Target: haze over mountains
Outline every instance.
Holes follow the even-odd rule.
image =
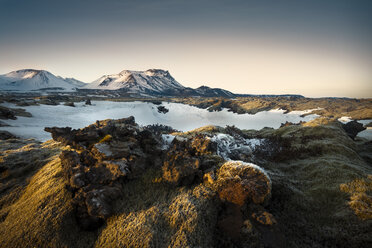
[[[0,90],[5,91],[16,91],[20,92],[41,91],[78,91],[82,92],[103,90],[108,91],[116,91],[127,94],[139,96],[192,96],[215,97],[229,97],[244,96],[241,94],[238,95],[226,90],[218,88],[211,88],[207,86],[202,86],[195,89],[183,86],[172,77],[168,71],[159,69],[151,69],[143,71],[124,70],[117,74],[105,75],[90,83],[85,83],[73,78],[65,78],[56,76],[49,72],[44,70],[24,69],[11,72],[0,76]]]

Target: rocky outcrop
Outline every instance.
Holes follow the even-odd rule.
[[[8,108],[1,106],[0,107],[0,118],[3,119],[14,119],[12,120],[16,119],[15,112]]]
[[[95,247],[322,247],[369,247],[371,242],[370,232],[371,210],[371,170],[368,160],[360,156],[360,145],[366,155],[371,154],[370,144],[361,140],[354,141],[347,136],[340,123],[336,122],[306,126],[302,125],[287,125],[278,129],[266,128],[259,131],[229,128],[206,127],[185,133],[173,133],[172,128],[161,126],[139,127],[132,118],[101,121],[80,130],[68,128],[47,128],[60,143],[51,162],[46,164],[51,152],[39,144],[24,143],[19,150],[18,140],[0,140],[0,173],[1,177],[0,194],[0,243],[7,247]],[[245,161],[232,161],[245,145],[252,149],[242,157]],[[217,154],[225,154],[227,162]],[[97,230],[90,233],[84,230]]]
[[[175,138],[172,143],[172,147],[167,152],[165,156],[162,169],[163,173],[163,179],[168,182],[175,185],[189,185],[194,182],[195,179],[202,179],[203,171],[204,171],[216,165],[221,161],[219,157],[214,156],[211,154],[216,154],[216,144],[214,143],[203,135],[198,135],[189,139],[185,138]]]
[[[343,128],[350,138],[355,139],[358,133],[366,129],[367,128],[363,127],[363,124],[357,122],[357,121],[354,120],[342,125],[343,127]]]
[[[165,108],[167,107],[162,106],[158,106],[157,108],[159,113],[167,114],[165,113],[169,112],[169,109]]]
[[[70,128],[46,128],[45,130],[52,133],[53,139],[71,147],[77,151],[69,150],[63,151],[60,156],[63,172],[66,179],[68,188],[73,194],[73,198],[76,210],[76,216],[83,229],[90,230],[94,229],[101,225],[107,218],[113,214],[112,206],[112,202],[119,197],[122,187],[121,182],[126,178],[136,177],[145,168],[160,162],[156,158],[161,158],[158,142],[152,133],[139,127],[134,121],[133,117],[117,120],[98,121],[94,124],[83,129],[73,130]]]
[[[253,164],[235,161],[234,161],[224,163],[219,170],[215,186],[221,200],[233,203],[239,206],[243,206],[244,204],[252,202],[255,204],[263,204],[270,198],[271,192],[271,183],[270,179],[264,171],[259,167]]]
[[[19,108],[9,108],[2,106],[0,106],[0,119],[10,119],[14,120],[18,118],[15,116],[32,117],[31,113],[28,112],[23,109]]]

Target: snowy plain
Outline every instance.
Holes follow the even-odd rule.
[[[151,103],[138,101],[133,102],[92,101],[92,106],[86,105],[83,102],[75,103],[75,107],[64,106],[63,104],[55,106],[47,105],[21,107],[31,113],[33,117],[29,118],[25,117],[18,117],[17,120],[3,120],[11,126],[0,128],[1,130],[5,130],[24,138],[34,138],[43,141],[51,139],[50,134],[44,131],[44,127],[64,127],[68,126],[75,129],[84,127],[93,123],[97,120],[126,118],[134,115],[136,122],[140,125],[161,124],[170,126],[181,131],[189,131],[207,125],[215,125],[224,127],[227,125],[234,125],[241,129],[260,129],[266,127],[278,128],[281,124],[287,121],[295,123],[302,121],[309,121],[316,118],[318,115],[308,115],[302,118],[301,115],[306,111],[296,111],[284,114],[284,110],[273,110],[260,112],[254,115],[248,114],[237,114],[229,112],[225,109],[219,112],[210,112],[206,110],[184,104],[163,102],[162,105],[170,111],[165,114],[158,112],[157,106]],[[17,106],[8,103],[1,105],[16,108]]]

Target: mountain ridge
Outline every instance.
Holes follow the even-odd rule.
[[[29,69],[22,69],[20,70],[13,71],[6,74],[0,75],[0,90],[11,91],[41,91],[45,90],[58,91],[75,91],[76,89],[85,85],[86,84],[82,82],[73,78],[65,78],[58,76],[56,76],[48,71],[43,70]]]
[[[45,70],[29,69],[21,69],[0,75],[0,91],[16,91],[20,92],[37,91],[78,91],[82,92],[87,91],[115,91],[133,96],[150,97],[160,97],[164,96],[177,97],[223,97],[228,98],[256,96],[269,97],[285,96],[288,97],[304,97],[301,95],[288,94],[270,95],[236,94],[224,89],[218,88],[213,88],[203,85],[197,88],[185,87],[180,83],[170,74],[168,70],[158,69],[149,69],[144,71],[130,70],[123,70],[117,74],[104,75],[90,83],[85,83],[74,78],[64,78],[60,76],[56,76],[50,72]]]

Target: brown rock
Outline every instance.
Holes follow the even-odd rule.
[[[213,142],[209,139],[207,139],[205,135],[198,135],[192,139],[191,144],[191,148],[195,149],[196,155],[209,155],[211,154],[217,150],[217,144]]]
[[[156,163],[160,151],[157,141],[152,133],[141,129],[134,121],[133,116],[125,119],[115,120],[98,121],[94,124],[82,129],[76,130],[69,128],[46,128],[47,131],[51,132],[54,139],[74,148],[79,152],[66,150],[62,152],[60,156],[63,172],[67,182],[67,188],[73,192],[73,199],[76,211],[75,213],[78,221],[83,229],[92,230],[98,227],[104,223],[105,219],[112,215],[112,204],[115,199],[119,197],[123,182],[119,180],[130,175],[143,172],[143,169]]]
[[[255,165],[237,161],[231,161],[222,165],[218,172],[217,180],[215,186],[221,200],[231,202],[240,206],[241,206],[248,202],[252,202],[256,204],[262,204],[270,197],[271,191],[271,182],[267,175],[257,166]]]
[[[187,185],[192,183],[199,168],[200,162],[198,159],[191,156],[186,152],[179,152],[175,151],[167,155],[167,156],[163,164],[163,179],[168,182],[177,185]]]

